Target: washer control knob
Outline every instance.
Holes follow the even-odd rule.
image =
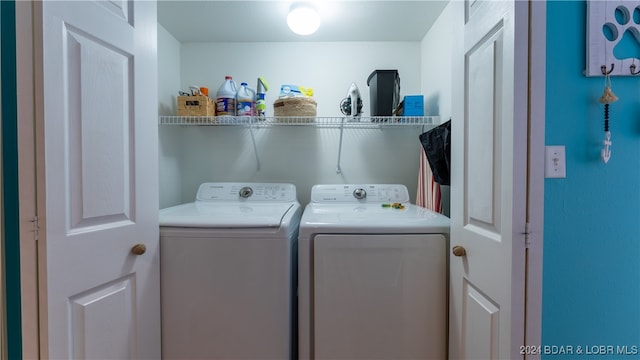
[[[366,198],[366,194],[367,195],[365,190],[361,188],[360,188],[353,190],[353,196],[357,199],[362,199]]]
[[[253,191],[251,187],[242,187],[239,192],[239,196],[243,198],[247,198],[251,196],[253,193]]]

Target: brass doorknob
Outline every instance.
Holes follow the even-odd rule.
[[[143,244],[137,244],[132,247],[131,252],[132,253],[135,255],[143,255],[146,251],[146,246]]]
[[[466,250],[464,247],[460,246],[454,246],[452,250],[453,255],[458,256],[456,257],[461,257],[466,255]]]

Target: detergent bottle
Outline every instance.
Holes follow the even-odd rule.
[[[225,81],[219,88],[216,95],[217,96],[216,103],[216,115],[221,116],[232,116],[236,115],[236,106],[235,101],[237,89],[236,83],[233,81],[232,76],[225,76]]]
[[[249,88],[247,82],[242,82],[236,94],[236,116],[255,116],[255,110],[256,98],[254,89]]]

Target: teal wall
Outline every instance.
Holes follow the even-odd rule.
[[[640,345],[640,77],[612,77],[612,89],[620,100],[611,105],[610,126],[612,137],[612,156],[607,165],[599,159],[603,136],[603,106],[597,102],[603,91],[605,80],[601,77],[584,77],[586,50],[586,1],[549,1],[547,5],[546,111],[546,145],[566,145],[567,179],[546,179],[544,193],[544,237],[542,346],[572,346],[571,353],[564,356],[542,352],[545,359],[595,358],[600,359],[639,359],[640,355],[619,355],[617,347],[627,345],[630,353]],[[593,348],[600,345],[613,346],[613,349]],[[580,345],[583,356],[576,356]]]
[[[4,269],[6,292],[5,296],[6,304],[6,321],[7,359],[22,359],[20,276],[18,189],[17,121],[16,74],[16,41],[15,18],[15,1],[3,0],[0,3],[0,59],[2,106],[2,143],[3,209],[2,213],[4,217],[3,240]]]

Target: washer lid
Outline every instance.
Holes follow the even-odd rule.
[[[449,233],[450,219],[443,215],[422,207],[411,204],[407,204],[402,208],[387,207],[382,204],[363,204],[359,205],[347,204],[325,204],[311,203],[305,208],[301,222],[301,226],[327,229],[328,228],[338,229],[343,228],[364,228],[370,231],[392,231],[401,230],[401,232],[424,232],[424,231]]]
[[[220,202],[211,203],[198,201],[198,202],[184,204],[171,207],[160,210],[159,219],[160,226],[191,227],[216,228],[278,228],[287,212],[295,206],[298,206],[297,202],[277,203]]]

